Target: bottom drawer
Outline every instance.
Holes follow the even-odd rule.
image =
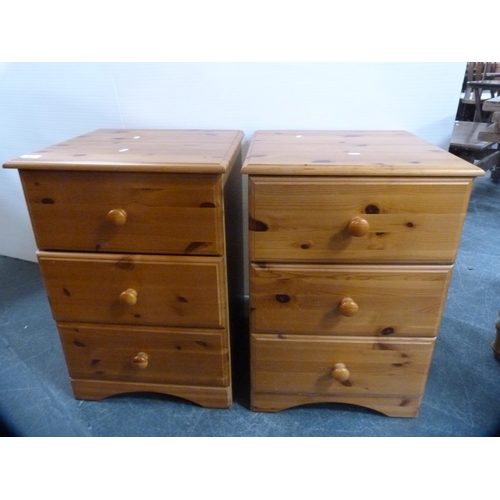
[[[229,383],[229,352],[225,332],[219,332],[173,329],[167,329],[156,327],[142,327],[65,323],[57,323],[70,375],[74,379],[88,379],[106,381],[112,381],[226,387]]]
[[[411,399],[420,397],[423,393],[434,346],[435,339],[406,338],[402,339],[357,338],[293,336],[252,334],[252,393],[273,395],[294,394],[313,397],[315,403],[317,395],[334,396],[357,396],[394,397]]]

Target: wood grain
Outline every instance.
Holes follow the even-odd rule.
[[[221,176],[215,175],[102,172],[70,172],[26,170],[20,173],[38,247],[43,250],[57,250],[150,253],[185,255],[220,255],[224,254],[222,183]],[[118,209],[126,211],[126,221],[120,226],[107,219],[108,212]]]
[[[111,171],[197,173],[209,174],[213,173],[224,174],[230,170],[238,154],[243,133],[236,130],[178,130],[146,129],[99,129],[9,161],[4,164],[4,168],[33,169]]]
[[[251,175],[336,176],[377,176],[386,177],[409,176],[422,177],[445,176],[472,177],[485,175],[481,169],[414,135],[404,131],[338,131],[285,130],[281,131],[258,131],[254,133],[243,166],[242,173]]]
[[[120,393],[157,392],[184,398],[206,407],[227,408],[232,402],[230,363],[227,259],[238,269],[241,255],[241,206],[237,203],[241,192],[241,132],[236,130],[192,130],[100,129],[9,161],[3,167],[19,169],[39,251],[38,256],[53,315],[57,319],[75,398],[97,400]],[[236,275],[230,279],[231,297],[242,300],[241,279]],[[226,232],[230,240],[226,250]]]
[[[422,397],[380,397],[367,395],[363,396],[350,396],[319,394],[282,394],[252,393],[251,404],[252,411],[267,412],[278,412],[292,407],[304,405],[311,405],[321,403],[336,403],[344,405],[354,405],[372,409],[387,416],[394,417],[414,418],[418,416],[419,408],[421,403]],[[333,404],[331,408],[334,412],[337,408]]]
[[[255,332],[280,333],[303,333],[321,335],[369,335],[385,337],[417,336],[434,337],[438,332],[452,270],[452,266],[369,266],[301,265],[269,264],[262,266],[251,264],[250,329]],[[351,316],[344,316],[340,309],[341,301],[348,296],[357,304],[358,310]]]
[[[75,399],[92,400],[101,400],[108,397],[120,394],[131,393],[149,392],[162,394],[179,397],[193,402],[203,407],[212,408],[219,408],[223,409],[228,408],[232,405],[232,386],[226,387],[200,386],[190,386],[136,382],[109,381],[82,379],[71,379],[71,383]]]
[[[418,412],[444,307],[453,264],[456,256],[474,177],[484,175],[483,170],[407,132],[398,131],[294,131],[256,131],[251,142],[241,173],[249,175],[249,222],[251,365],[251,409],[257,411],[278,411],[298,405],[324,402],[362,405],[390,416],[415,417]]]
[[[369,263],[418,262],[452,263],[455,258],[466,213],[472,183],[471,179],[375,179],[281,177],[251,176],[249,180],[249,237],[250,257],[252,261],[312,261]],[[348,226],[351,220],[360,215],[368,222],[369,228],[367,236],[356,237],[349,233]]]
[[[298,396],[298,404],[304,404],[306,395],[310,402],[335,401],[338,396],[340,402],[345,402],[348,395],[354,404],[360,404],[360,398],[374,398],[378,397],[399,399],[400,405],[404,406],[404,401],[419,399],[423,393],[435,340],[414,338],[377,340],[361,338],[343,338],[315,337],[295,335],[287,336],[252,334],[251,339],[252,373],[252,407],[263,410],[263,405],[258,401],[261,395],[273,396],[278,407],[285,403],[279,401],[281,396],[287,397],[287,404],[293,403],[294,396]],[[336,363],[344,363],[351,373],[347,382],[339,382],[332,377],[332,369]]]
[[[58,327],[71,378],[143,383],[207,386],[218,386],[223,387],[229,385],[229,356],[225,331],[187,330],[161,328],[69,323],[59,323]],[[147,367],[140,369],[134,366],[133,359],[140,352],[144,352],[148,357]]]
[[[58,321],[93,322],[216,328],[226,328],[227,317],[224,258],[216,257],[184,257],[150,256],[130,254],[104,254],[49,252],[39,252],[38,257],[54,318]],[[137,301],[134,306],[121,303],[120,294],[130,288],[137,290]]]

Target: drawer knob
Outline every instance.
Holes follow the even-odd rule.
[[[364,236],[368,233],[370,228],[367,220],[362,218],[363,217],[355,216],[349,223],[347,229],[350,234],[355,237],[360,237]]]
[[[343,382],[347,381],[350,375],[349,371],[343,363],[338,363],[334,365],[334,367],[332,373],[333,378],[339,382]]]
[[[138,368],[139,369],[143,369],[147,368],[148,364],[148,356],[147,354],[143,352],[139,352],[133,359],[132,363],[133,363],[134,367]]]
[[[349,317],[353,316],[359,311],[359,307],[357,303],[351,298],[347,297],[343,299],[342,300],[339,306],[341,314],[344,316]]]
[[[119,299],[121,303],[131,306],[135,305],[137,301],[137,291],[131,288],[129,288],[120,294]]]
[[[117,226],[121,226],[125,224],[127,219],[127,214],[125,210],[123,209],[113,209],[108,212],[108,213],[106,217],[107,221]]]

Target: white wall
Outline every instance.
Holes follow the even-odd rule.
[[[12,63],[0,64],[0,165],[10,159],[98,128],[236,128],[245,131],[244,151],[253,132],[258,129],[400,129],[407,130],[443,148],[448,148],[466,63],[449,63]],[[0,255],[35,261],[35,243],[17,171],[0,168]]]

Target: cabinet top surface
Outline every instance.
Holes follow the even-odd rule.
[[[225,173],[230,169],[243,137],[243,132],[235,130],[172,130],[150,129],[100,129],[19,157],[5,163],[4,168],[33,169],[57,169],[61,170],[130,171],[192,173]]]
[[[243,164],[242,173],[254,175],[353,176],[446,176],[473,177],[485,175],[483,170],[432,144],[406,131],[256,131],[253,137]]]

